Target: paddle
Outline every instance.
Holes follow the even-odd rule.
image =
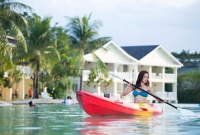
[[[176,109],[178,109],[180,111],[182,115],[186,116],[190,115],[189,116],[193,115],[191,116],[196,116],[200,117],[200,115],[196,114],[195,113],[191,111],[186,109],[182,109],[175,106],[167,102],[163,102],[165,103]],[[133,84],[131,85],[134,86],[134,87],[139,89],[152,96],[155,98],[159,99],[160,101],[164,101],[164,100],[148,92]],[[117,76],[108,72],[109,74],[123,81],[124,82],[125,82],[129,84],[129,82],[128,81]],[[105,69],[104,70],[107,72]]]

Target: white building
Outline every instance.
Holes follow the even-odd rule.
[[[177,103],[177,69],[183,66],[179,61],[160,45],[140,46],[129,46],[121,47],[116,44],[112,41],[110,41],[103,46],[104,49],[101,48],[95,51],[95,54],[107,65],[110,72],[118,76],[134,83],[136,82],[138,74],[141,70],[145,70],[149,72],[149,77],[150,85],[159,97],[163,99],[167,100],[172,103]],[[103,93],[110,94],[111,98],[120,99],[120,95],[125,88],[127,84],[116,78],[113,78],[112,84],[105,91],[105,87],[99,87],[95,89],[94,87],[90,87],[86,84],[88,76],[90,72],[90,68],[95,66],[95,60],[92,54],[88,54],[84,55],[85,63],[83,74],[83,90],[92,93],[103,96]],[[125,100],[132,101],[133,99],[132,93],[131,93],[125,97]],[[80,82],[79,84],[79,79],[73,79],[76,87],[75,89],[79,88]],[[166,84],[171,85],[172,88],[170,92],[166,92],[165,88]],[[150,103],[158,101],[153,97],[149,95],[148,100]],[[166,66],[173,69],[173,73],[165,73]]]

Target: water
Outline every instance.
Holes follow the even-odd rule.
[[[95,135],[133,135],[131,134],[138,135],[199,135],[200,133],[199,126],[200,128],[200,117],[194,117],[182,116],[179,111],[171,107],[166,105],[162,105],[164,111],[163,115],[158,116],[154,117],[109,117],[92,117],[88,116],[85,112],[81,110],[79,106],[77,105],[66,106],[61,104],[57,104],[47,105],[43,104],[38,107],[30,107],[27,105],[16,105],[4,107],[0,107],[0,134],[3,135],[80,135],[86,135],[90,134]],[[190,110],[199,115],[200,115],[200,107],[197,105],[184,105],[180,105],[181,108]]]

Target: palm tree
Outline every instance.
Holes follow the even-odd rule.
[[[18,62],[18,64],[22,65],[26,64],[31,66],[34,74],[33,77],[33,90],[34,88],[33,94],[33,98],[38,98],[39,96],[39,76],[41,68],[50,70],[52,66],[59,58],[59,54],[57,50],[57,39],[56,32],[57,28],[56,26],[52,27],[50,26],[51,18],[52,17],[46,17],[48,18],[41,19],[38,15],[34,14],[33,16],[28,16],[25,18],[29,21],[29,26],[28,31],[29,31],[28,35],[24,36],[26,37],[27,45],[27,53],[23,50],[23,46],[18,46],[14,49],[13,53],[13,57],[14,61]]]
[[[14,0],[0,0],[0,50],[4,52],[5,53],[10,53],[9,50],[6,49],[9,48],[9,42],[7,38],[7,35],[13,36],[16,41],[17,39],[17,42],[22,44],[25,50],[26,50],[26,42],[24,37],[19,27],[21,26],[25,27],[27,26],[27,22],[25,18],[20,14],[20,12],[27,11],[32,11],[31,7],[28,6],[24,4],[18,2],[14,2]]]
[[[13,0],[0,0],[0,57],[1,55],[0,65],[2,66],[3,70],[4,71],[8,71],[8,70],[12,72],[14,67],[12,61],[11,62],[12,55],[10,55],[12,51],[12,47],[14,47],[9,44],[10,36],[8,39],[8,35],[15,38],[13,39],[23,46],[23,49],[27,50],[26,49],[26,44],[25,39],[20,29],[20,27],[24,27],[25,28],[27,27],[27,23],[26,18],[25,20],[23,16],[21,16],[20,12],[27,11],[31,11],[32,9],[28,6],[18,2],[16,2]]]
[[[93,53],[93,54],[97,59],[99,64],[100,64],[105,67],[105,63],[104,65],[100,60],[93,52],[101,47],[107,42],[112,39],[109,37],[98,37],[98,30],[101,25],[101,22],[99,21],[90,22],[91,18],[91,14],[88,16],[86,16],[86,15],[81,18],[77,17],[69,18],[69,22],[67,25],[69,32],[68,32],[70,40],[70,45],[78,50],[77,56],[78,55],[79,55],[80,61],[80,66],[82,67],[80,81],[81,82],[80,86],[80,90],[82,90],[82,72],[84,65],[84,55],[86,52]]]

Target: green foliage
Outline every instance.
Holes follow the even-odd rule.
[[[184,72],[178,75],[178,80],[177,78],[178,86],[178,91],[182,91],[183,90],[193,88],[191,89],[196,89],[200,88],[200,70],[198,71],[190,71]]]
[[[200,101],[200,70],[198,71],[190,71],[184,72],[178,75],[178,81],[177,79],[178,87],[178,99],[179,103],[199,103]]]
[[[168,92],[172,92],[172,83],[165,83],[165,91]]]
[[[9,47],[9,42],[7,38],[7,35],[10,35],[16,39],[19,44],[23,44],[22,45],[26,51],[26,42],[24,37],[20,29],[21,26],[26,27],[27,27],[27,23],[26,19],[22,18],[24,17],[20,15],[20,12],[25,11],[31,11],[32,9],[28,6],[19,2],[15,2],[14,0],[1,0],[0,3],[0,50],[5,52],[6,54],[10,54]]]
[[[16,68],[14,68],[11,78],[12,77],[13,83],[15,83],[18,84],[22,80],[22,75],[24,74],[20,70],[17,70]],[[17,86],[16,86],[17,87]],[[17,89],[17,88],[16,89]]]
[[[12,88],[12,84],[9,77],[5,77],[3,80],[3,87],[6,88],[7,87],[8,88]]]
[[[76,57],[70,57],[66,55],[70,52],[70,50],[69,48],[65,46],[64,49],[60,50],[59,50],[61,54],[61,61],[59,61],[56,63],[51,71],[52,72],[44,72],[47,74],[44,74],[44,80],[45,86],[49,87],[48,88],[48,92],[55,98],[65,98],[66,94],[67,93],[71,93],[73,83],[72,82],[70,78],[71,77],[76,77],[80,76],[80,67],[77,63]]]
[[[55,99],[62,99],[66,97],[66,88],[64,87],[62,83],[58,83],[57,86],[58,87],[51,87],[51,86],[47,88],[47,92],[50,93],[50,97],[51,96]]]
[[[182,91],[179,91],[178,94],[178,102],[181,103],[200,103],[200,88],[198,89],[186,89]]]
[[[58,43],[58,34],[59,28],[55,26],[51,28],[50,22],[51,24],[51,17],[47,17],[43,19],[41,19],[41,17],[36,14],[32,16],[28,16],[26,13],[24,16],[28,21],[29,25],[28,29],[29,33],[27,35],[24,31],[24,34],[26,38],[26,42],[28,43],[27,52],[24,51],[21,45],[19,45],[13,49],[13,60],[16,65],[30,65],[34,73],[34,84],[35,84],[33,89],[34,91],[34,95],[33,96],[34,98],[38,98],[39,94],[39,74],[41,69],[45,69],[49,71],[51,71],[52,68],[54,64],[58,61],[59,61],[60,57],[59,53],[57,49]],[[26,29],[22,30],[25,31],[25,30]]]
[[[183,50],[181,53],[172,52],[172,55],[178,59],[182,64],[183,62],[184,67],[197,67],[198,62],[200,62],[200,51],[199,53],[197,52],[191,53],[188,51]]]
[[[102,82],[103,83],[105,88],[108,88],[111,83],[113,82],[112,78],[110,79],[108,79],[108,73],[106,72],[102,72],[102,70],[97,67],[96,68],[92,68],[90,69],[90,73],[87,81],[87,85],[90,86],[91,86],[92,83],[94,85],[94,89],[95,88],[99,86],[101,86]]]
[[[173,71],[173,68],[169,67],[166,67],[165,69],[165,73],[171,73],[172,75]]]
[[[44,76],[44,77],[47,82],[45,82],[45,86],[47,86],[47,90],[49,94],[50,92],[51,97],[52,95],[54,99],[57,99],[66,98],[66,94],[68,91],[69,93],[72,87],[72,83],[71,80],[67,80],[67,79],[63,77],[61,78],[54,78],[53,79],[54,75],[50,73],[46,73]]]
[[[101,60],[94,54],[94,50],[95,51],[100,48],[107,42],[112,38],[108,37],[97,37],[99,36],[98,32],[100,25],[101,27],[101,23],[102,22],[98,21],[91,22],[91,14],[88,16],[86,16],[86,15],[81,18],[77,17],[69,18],[68,16],[69,22],[67,25],[68,32],[69,36],[70,46],[76,49],[78,51],[75,51],[75,55],[79,57],[79,59],[78,63],[83,70],[84,64],[84,54],[90,52],[88,53],[92,53],[95,57],[97,61],[97,64],[102,64]],[[81,81],[80,79],[81,85],[80,83],[81,88],[79,89],[82,89],[82,72],[81,75]]]

